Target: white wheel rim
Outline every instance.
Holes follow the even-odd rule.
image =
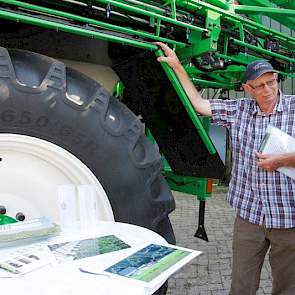
[[[27,219],[36,218],[42,216],[46,216],[54,221],[59,221],[58,198],[58,189],[60,185],[70,184],[79,185],[89,184],[93,186],[96,192],[98,208],[98,216],[99,220],[112,221],[114,220],[112,209],[107,196],[102,186],[91,170],[76,157],[64,149],[47,141],[32,137],[23,135],[7,134],[0,134],[0,172],[1,185],[0,188],[0,205],[4,205],[7,210],[7,215],[14,217],[17,212],[23,212]]]

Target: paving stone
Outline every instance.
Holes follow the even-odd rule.
[[[216,291],[212,291],[212,295],[227,295],[227,292],[223,290],[220,290]]]
[[[197,294],[198,295],[212,295],[212,292],[210,291],[193,291],[196,293],[191,293],[191,295]]]

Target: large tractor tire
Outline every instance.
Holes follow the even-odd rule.
[[[155,146],[150,143],[144,134],[143,124],[128,108],[113,97],[100,85],[95,81],[75,70],[66,67],[63,63],[52,58],[31,52],[21,50],[7,49],[0,47],[0,144],[2,135],[6,134],[23,135],[43,140],[66,150],[86,165],[95,176],[102,186],[109,200],[116,221],[130,223],[148,228],[160,234],[170,243],[175,243],[175,239],[168,215],[175,207],[174,200],[166,182],[161,174],[162,166],[160,155]],[[156,294],[165,294],[166,286],[163,286]]]

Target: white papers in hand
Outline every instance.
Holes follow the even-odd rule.
[[[279,129],[270,125],[266,128],[266,133],[262,141],[261,145],[259,149],[259,152],[263,154],[273,154],[294,153],[295,151],[295,138],[292,137],[286,133]],[[279,172],[283,173],[293,179],[295,179],[295,168],[293,167],[281,167],[277,169]]]

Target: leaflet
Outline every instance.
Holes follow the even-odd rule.
[[[58,264],[70,261],[72,261],[103,254],[112,252],[124,249],[130,248],[130,246],[116,236],[114,235],[110,235],[106,236],[98,237],[76,240],[73,240],[61,243],[49,244],[47,246],[55,262]]]
[[[0,225],[0,248],[11,246],[16,246],[21,245],[25,243],[30,243],[44,239],[56,235],[58,235],[60,231],[60,227],[45,217],[33,219],[30,220],[2,225]]]
[[[48,252],[40,245],[38,246],[34,246],[22,248],[12,252],[4,258],[5,259],[0,260],[0,269],[2,270],[0,273],[0,277],[12,277],[22,275],[41,268],[47,265],[51,264],[51,260],[49,259]]]
[[[123,279],[135,284],[141,285],[148,288],[153,289],[164,281],[175,272],[194,258],[202,254],[202,252],[168,244],[167,245],[151,244],[145,244],[140,247],[136,247],[123,258],[114,263],[102,271],[99,266],[91,265],[79,270],[87,272],[87,271],[93,274],[96,273],[101,275],[105,274],[111,277]]]

